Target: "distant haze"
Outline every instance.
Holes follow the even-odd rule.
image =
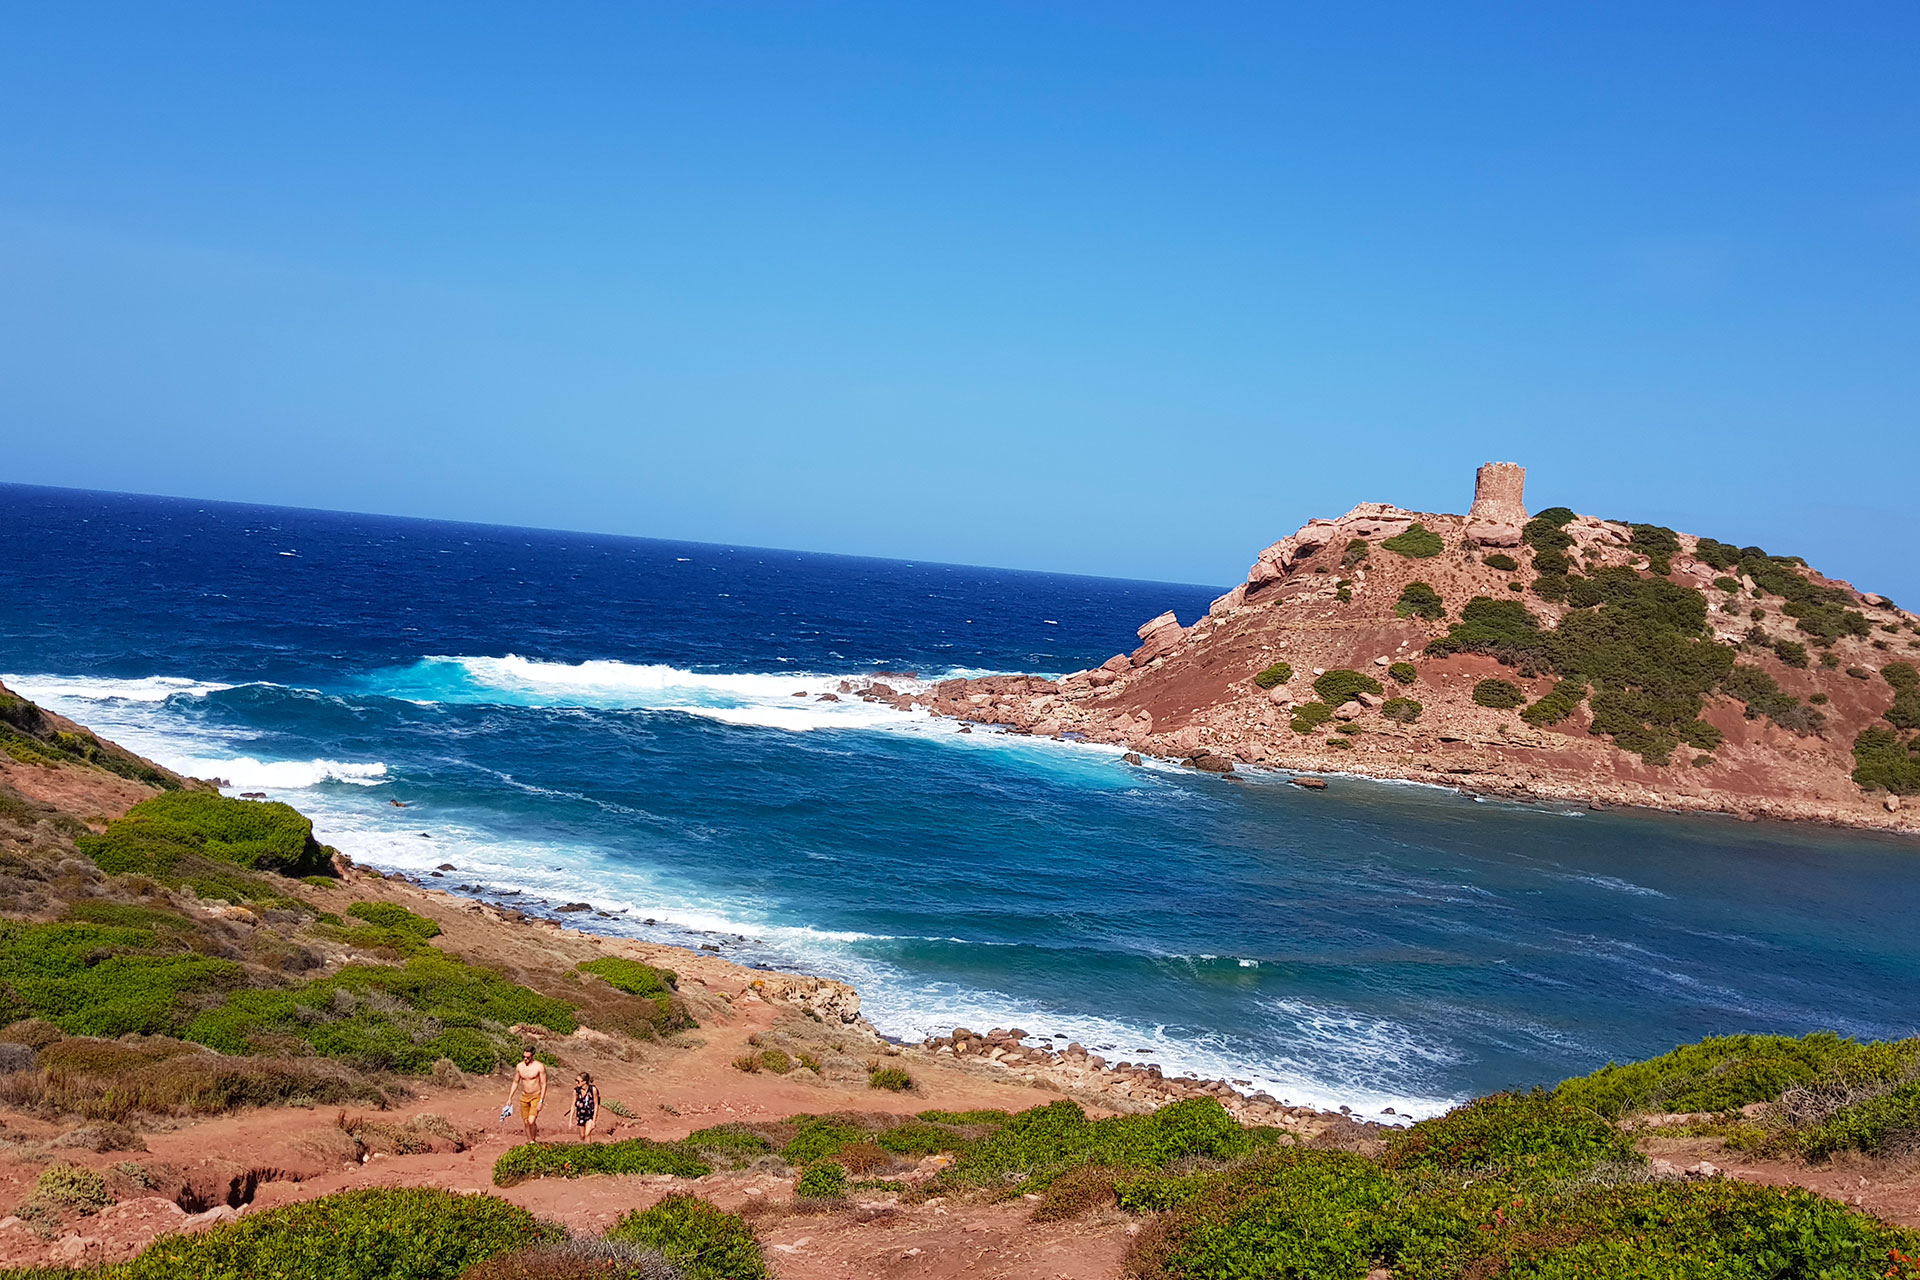
[[[1443,6],[719,5],[177,7],[105,3],[15,8],[0,63],[0,480],[1200,583],[1237,582],[1258,550],[1305,521],[1368,500],[1463,512],[1481,461],[1525,463],[1530,504],[1656,523],[1787,554],[1912,605],[1920,407],[1920,8],[1891,4],[1458,9]]]

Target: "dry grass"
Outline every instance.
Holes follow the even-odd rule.
[[[41,1050],[39,1070],[0,1077],[0,1099],[11,1105],[121,1123],[136,1114],[217,1114],[249,1105],[361,1103],[384,1107],[395,1100],[378,1085],[336,1063],[320,1059],[286,1059],[219,1055],[180,1041],[157,1037],[113,1041],[76,1037],[60,1041]]]

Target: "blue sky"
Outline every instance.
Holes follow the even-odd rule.
[[[871,5],[744,2],[676,5],[7,5],[0,56],[0,477],[18,481],[1215,583],[1237,580],[1261,545],[1362,499],[1460,511],[1481,460],[1527,463],[1531,504],[1651,521],[1790,553],[1909,603],[1920,600],[1920,423],[1920,9],[1912,5]]]

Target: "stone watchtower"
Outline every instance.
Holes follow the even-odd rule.
[[[1525,468],[1509,462],[1490,462],[1481,466],[1476,473],[1475,498],[1467,518],[1465,533],[1467,537],[1484,545],[1511,546],[1519,544],[1521,528],[1530,518],[1524,503]]]

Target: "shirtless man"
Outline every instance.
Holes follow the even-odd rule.
[[[508,1103],[521,1117],[528,1142],[537,1141],[538,1136],[537,1119],[547,1086],[547,1072],[544,1064],[536,1061],[534,1047],[528,1046],[523,1049],[523,1061],[516,1065],[511,1083]]]

